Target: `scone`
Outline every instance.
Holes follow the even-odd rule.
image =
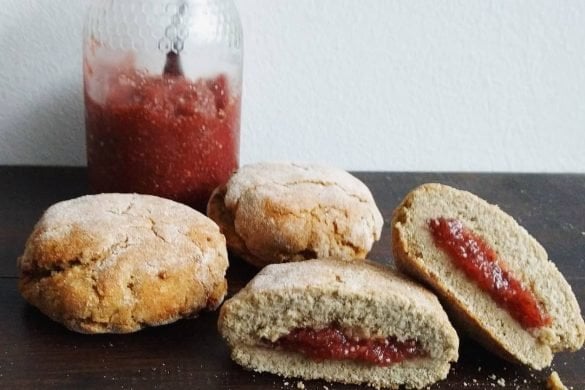
[[[379,240],[383,223],[382,217],[368,188],[359,180],[343,170],[321,166],[289,163],[260,163],[243,167],[233,175],[226,186],[216,189],[208,203],[207,215],[218,223],[227,240],[228,248],[235,254],[256,266],[261,267],[267,264],[295,261],[324,257],[338,257],[350,259],[364,259],[375,241]]]
[[[228,264],[225,240],[215,223],[203,215],[188,207],[172,201],[152,196],[125,194],[103,194],[83,197],[55,204],[45,212],[27,241],[24,253],[17,261],[20,274],[19,288],[24,298],[54,320],[77,332],[88,333],[126,333],[136,331],[144,327],[166,324],[181,318],[193,316],[203,309],[216,309],[224,299],[227,287],[225,275]]]
[[[377,387],[394,387],[405,385],[410,388],[421,388],[446,377],[450,366],[458,357],[458,337],[436,297],[430,292],[384,267],[368,261],[356,262],[329,259],[268,265],[242,290],[224,304],[220,310],[219,329],[231,349],[231,357],[242,366],[260,372],[271,372],[282,376],[325,380],[356,384],[365,383]]]
[[[581,349],[585,336],[585,328],[578,303],[568,283],[549,259],[544,248],[508,215],[498,208],[470,193],[439,184],[425,184],[412,191],[394,211],[392,225],[392,245],[395,262],[400,269],[427,283],[440,297],[456,323],[488,348],[507,359],[539,369],[549,366],[556,351]]]

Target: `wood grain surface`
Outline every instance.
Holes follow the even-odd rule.
[[[234,389],[296,389],[299,381],[245,371],[231,361],[226,347],[216,331],[217,313],[204,313],[198,318],[126,335],[104,335],[92,336],[76,334],[53,322],[24,302],[17,289],[16,259],[22,252],[26,238],[44,209],[55,202],[86,194],[85,169],[74,168],[0,167],[0,389],[57,388],[85,389],[90,388],[140,389],[145,388]],[[440,182],[473,192],[511,214],[541,242],[574,289],[583,312],[585,303],[585,175],[485,174],[390,173],[356,173],[371,189],[385,219],[383,238],[373,249],[370,258],[384,264],[392,264],[388,224],[392,210],[410,189],[424,182]],[[471,341],[463,338],[458,362],[446,380],[435,385],[430,389],[542,389],[551,369],[538,372],[513,365],[493,356]],[[574,353],[563,353],[556,356],[553,366],[570,389],[585,389],[585,350]],[[230,295],[244,286],[257,270],[231,256],[229,273]],[[355,389],[359,386],[347,386],[317,381],[302,381],[306,389]]]

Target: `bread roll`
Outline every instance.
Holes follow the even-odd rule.
[[[394,387],[405,385],[410,388],[421,388],[446,377],[451,363],[457,360],[459,340],[445,313],[434,294],[381,266],[370,262],[352,262],[329,259],[267,266],[242,290],[222,306],[219,318],[219,330],[231,349],[232,358],[242,366],[260,372],[269,372],[288,377],[325,380],[356,384],[365,383],[377,387]],[[389,345],[409,350],[398,358],[391,353]]]
[[[334,257],[354,260],[364,259],[381,234],[383,219],[368,188],[355,177],[340,169],[309,164],[291,163],[258,163],[241,167],[225,185],[215,190],[208,204],[207,213],[220,227],[227,240],[229,250],[253,265],[261,268],[267,264],[297,261],[326,257]]]
[[[215,310],[222,302],[227,290],[226,272],[228,261],[225,239],[214,222],[200,213],[182,204],[154,196],[131,194],[102,194],[82,197],[54,204],[45,212],[28,239],[23,255],[18,259],[19,287],[24,298],[49,317],[72,330],[83,333],[131,333],[148,326],[164,325],[186,317],[193,317],[203,310]]]
[[[585,336],[585,327],[577,301],[568,283],[549,259],[544,248],[508,215],[498,208],[470,193],[439,184],[425,184],[412,191],[394,211],[392,225],[392,248],[397,267],[426,283],[438,294],[458,328],[468,333],[488,348],[507,359],[540,369],[550,365],[554,352],[581,349]],[[441,222],[448,225],[453,242],[458,242],[453,249],[470,258],[458,264],[451,252],[442,245],[446,243],[432,234]],[[485,279],[492,284],[487,287],[471,276],[466,270],[479,252],[486,263],[483,269],[493,273]],[[460,237],[476,237],[475,243],[459,241]],[[487,261],[491,250],[494,258],[492,262]],[[513,298],[508,291],[517,291]],[[540,321],[530,321],[539,317]]]

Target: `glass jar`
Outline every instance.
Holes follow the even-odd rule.
[[[85,25],[83,62],[86,120],[87,159],[91,192],[132,192],[157,195],[182,202],[203,211],[213,189],[225,183],[238,166],[239,152],[243,44],[240,20],[233,0],[93,0]]]

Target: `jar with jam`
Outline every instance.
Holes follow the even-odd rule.
[[[87,160],[91,192],[132,192],[157,195],[179,201],[203,211],[213,189],[227,181],[239,163],[240,117],[243,55],[242,30],[237,10],[232,0],[93,0],[86,22],[83,60],[86,121]]]

